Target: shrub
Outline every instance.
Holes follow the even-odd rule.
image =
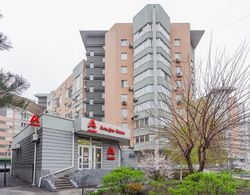
[[[180,181],[176,180],[153,180],[150,182],[150,186],[153,188],[149,191],[149,195],[165,195],[169,186],[174,186],[180,183]]]
[[[144,177],[144,173],[140,170],[136,170],[131,168],[123,167],[112,170],[110,173],[103,177],[103,188],[106,188],[113,192],[116,192],[126,194],[128,191],[128,185],[131,183],[140,183],[142,182]]]
[[[235,186],[233,178],[228,174],[222,173],[218,174],[214,173],[195,173],[190,175],[185,178],[182,184],[178,185],[176,189],[174,189],[170,187],[169,190],[168,190],[170,194],[183,194],[187,195],[206,194],[213,195],[232,194],[236,194],[236,186]]]

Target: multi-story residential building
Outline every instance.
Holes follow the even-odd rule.
[[[10,160],[11,156],[11,149],[10,151],[12,140],[13,140],[13,136],[20,132],[20,131],[28,125],[28,122],[30,118],[30,113],[24,110],[18,109],[14,109],[7,107],[2,107],[4,108],[0,108],[0,161],[4,159],[6,160]]]
[[[93,118],[100,121],[104,121],[104,94],[105,78],[104,73],[105,67],[104,63],[105,59],[104,44],[105,46],[105,35],[106,31],[80,31],[81,37],[85,47],[86,51],[86,57],[87,59],[85,69],[86,67],[86,73],[83,79],[85,86],[85,92],[84,107],[86,108],[85,113],[85,117]]]
[[[132,46],[133,42],[132,35],[132,24],[130,23],[114,24],[105,36],[105,101],[105,121],[112,124],[116,124],[129,129],[133,130],[133,120],[130,118],[133,114],[133,51]],[[131,143],[132,145],[134,140],[131,136]]]
[[[190,30],[190,24],[186,23],[170,23],[170,18],[160,5],[156,4],[151,4],[144,7],[133,19],[133,23],[129,24],[116,24],[106,33],[105,42],[105,75],[106,79],[105,92],[105,119],[109,122],[119,125],[127,125],[132,130],[131,134],[134,139],[134,150],[162,148],[165,143],[165,139],[152,132],[152,128],[147,128],[147,126],[158,124],[155,119],[160,112],[168,113],[168,107],[165,101],[168,100],[174,105],[178,112],[182,112],[182,108],[180,103],[183,93],[188,91],[187,87],[191,83],[192,91],[191,95],[195,96],[195,82],[194,51],[202,36],[205,31],[194,31]],[[172,121],[170,112],[169,111],[168,119]],[[123,99],[128,101],[123,104]],[[127,82],[124,89],[124,82]],[[129,101],[133,99],[133,104]]]
[[[170,23],[170,18],[161,6],[157,4],[149,4],[142,9],[133,19],[133,23],[123,23],[113,25],[109,31],[80,31],[81,36],[86,50],[86,61],[82,61],[73,71],[73,76],[69,76],[71,85],[65,81],[58,89],[54,91],[50,98],[47,97],[47,103],[50,103],[48,111],[54,112],[59,116],[75,118],[80,115],[101,121],[105,120],[107,122],[129,128],[131,131],[131,142],[135,150],[150,149],[155,149],[156,147],[162,147],[166,140],[154,133],[147,127],[158,122],[151,116],[156,116],[161,112],[167,113],[169,120],[173,120],[165,101],[167,99],[170,103],[174,105],[178,112],[182,112],[182,108],[179,103],[182,98],[181,92],[189,91],[185,87],[192,83],[192,95],[195,96],[195,90],[194,51],[202,36],[205,31],[194,31],[190,30],[190,24],[186,23]],[[72,87],[72,99],[68,105],[68,109],[64,108],[65,103],[66,91],[60,88],[65,88],[65,85]],[[51,102],[56,100],[57,109],[55,109]]]

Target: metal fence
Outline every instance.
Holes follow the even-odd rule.
[[[13,186],[24,185],[30,184],[32,182],[33,168],[33,164],[27,163],[18,163],[18,166],[14,167],[12,167],[10,162],[0,162],[0,188],[3,187]]]

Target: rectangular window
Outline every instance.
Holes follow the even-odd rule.
[[[177,76],[181,76],[182,75],[182,71],[180,66],[176,66],[176,74]]]
[[[182,82],[179,80],[177,80],[176,83],[176,88],[182,88]]]
[[[105,81],[102,81],[102,86],[105,86]]]
[[[90,64],[90,68],[94,68],[94,63],[92,61]]]
[[[89,76],[90,80],[94,80],[94,75],[91,75]]]
[[[103,92],[102,94],[102,99],[106,98],[105,97],[105,94]]]
[[[105,69],[103,69],[102,72],[102,74],[105,74]]]
[[[5,140],[5,137],[1,136],[0,135],[0,140]]]
[[[93,111],[90,111],[89,113],[89,117],[93,117],[94,114]]]
[[[94,100],[90,99],[92,100],[89,100],[89,104],[92,105],[94,104]]]
[[[94,56],[94,51],[90,51],[90,56]]]
[[[123,88],[127,88],[128,87],[128,83],[127,80],[122,80],[121,83],[121,87]]]
[[[140,142],[144,142],[144,135],[141,135],[140,138]]]
[[[138,143],[139,143],[139,136],[136,136],[136,138],[135,142]]]
[[[105,62],[105,58],[103,56],[102,61],[103,62]]]
[[[176,96],[176,100],[177,104],[180,104],[182,100],[182,95],[178,94]]]
[[[180,47],[181,45],[181,40],[179,39],[174,39],[174,46],[176,47]]]
[[[94,92],[94,87],[89,87],[89,92]]]
[[[148,134],[146,135],[145,136],[145,141],[149,141],[149,134]]]
[[[121,55],[121,60],[127,60],[127,56],[128,58],[127,53],[128,52],[122,52]]]
[[[102,111],[106,110],[105,109],[105,106],[103,104],[102,106]]]
[[[7,109],[7,111],[6,116],[10,118],[13,118],[13,110],[11,109]]]
[[[121,46],[128,46],[128,43],[127,39],[121,39]]]
[[[175,55],[175,60],[177,60],[181,61],[181,53],[180,52],[176,52]]]
[[[121,125],[122,128],[128,128],[128,123],[124,122],[122,122]]]
[[[122,103],[123,101],[126,102],[128,101],[128,95],[127,94],[123,94],[122,93],[121,98]]]
[[[128,72],[128,67],[126,66],[121,66],[121,73],[125,74],[126,73]]]
[[[123,108],[121,111],[121,113],[122,117],[126,118],[128,115],[128,109]]]
[[[77,76],[75,79],[75,91],[78,91],[80,88],[80,76]]]

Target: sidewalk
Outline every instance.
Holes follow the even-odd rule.
[[[17,187],[12,187],[0,188],[0,194],[3,195],[82,195],[82,190],[81,188],[65,190],[56,192],[51,192],[44,190],[40,188],[27,186],[15,186]],[[87,195],[86,191],[93,190],[91,189],[85,189],[83,194],[86,195]]]

